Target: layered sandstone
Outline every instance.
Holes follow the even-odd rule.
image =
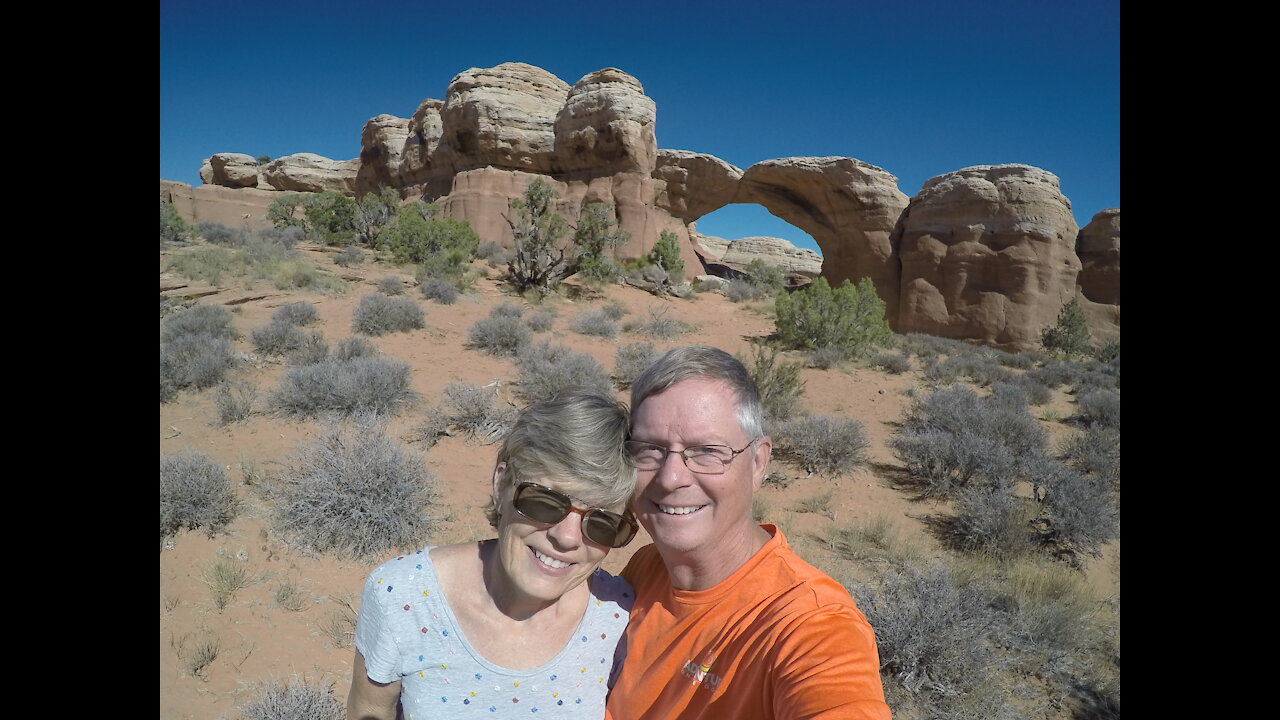
[[[1040,330],[1054,323],[1060,307],[1073,296],[1081,262],[1073,250],[1078,230],[1067,198],[1062,195],[1056,175],[1024,164],[967,167],[928,180],[910,203],[894,241],[901,261],[901,296],[897,330],[976,340],[1010,351],[1038,347]]]
[[[813,278],[818,276],[822,273],[823,258],[814,251],[804,248],[798,248],[785,239],[765,236],[756,236],[736,239],[728,244],[720,262],[731,265],[745,267],[755,260],[759,260],[786,273],[798,274]]]
[[[355,194],[357,173],[360,166],[360,159],[337,161],[312,153],[299,153],[275,159],[262,168],[262,177],[272,188],[283,191],[320,192],[330,190],[350,194]]]

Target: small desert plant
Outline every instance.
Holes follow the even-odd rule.
[[[159,369],[160,403],[169,402],[179,390],[190,387],[202,389],[214,386],[221,382],[234,361],[230,340],[207,335],[180,336],[172,341],[162,343],[159,348]]]
[[[885,304],[879,297],[870,278],[864,278],[855,286],[847,281],[839,288],[833,290],[825,278],[819,277],[806,288],[797,292],[780,294],[775,302],[776,324],[779,336],[785,347],[811,350],[824,347],[837,347],[852,356],[864,354],[890,341],[892,334],[885,318]]]
[[[491,309],[489,317],[510,317],[519,318],[523,317],[524,311],[524,307],[510,302],[503,302]]]
[[[274,593],[274,598],[279,606],[294,612],[301,611],[311,604],[312,600],[310,593],[303,591],[291,580],[286,579],[280,582]]]
[[[832,492],[828,490],[802,499],[794,504],[791,508],[792,512],[818,514],[829,518],[834,517],[831,508]]]
[[[752,343],[750,357],[738,359],[746,368],[757,386],[765,417],[769,421],[785,421],[799,412],[805,384],[800,375],[803,368],[802,364],[779,359],[777,350],[766,347],[759,343]]]
[[[246,419],[251,415],[253,405],[257,396],[257,385],[252,383],[243,381],[226,381],[219,385],[214,394],[214,400],[217,408],[220,425],[226,425]]]
[[[289,351],[286,355],[289,364],[297,366],[304,365],[314,365],[325,361],[328,357],[328,344],[322,332],[318,330],[304,333],[298,346]]]
[[[838,365],[845,360],[845,354],[841,349],[828,347],[826,348],[820,348],[811,352],[809,356],[809,366],[818,369],[829,369]]]
[[[532,341],[532,332],[518,316],[492,314],[488,317],[479,319],[468,330],[468,345],[490,355],[501,357],[515,356]]]
[[[427,409],[420,421],[411,428],[405,438],[407,442],[415,443],[420,442],[428,449],[435,446],[441,435],[447,435],[451,424],[448,412],[443,406],[434,406]]]
[[[451,282],[443,278],[436,277],[425,280],[420,286],[420,291],[424,298],[430,299],[445,305],[453,305],[459,297],[459,289]]]
[[[190,226],[181,216],[171,203],[160,200],[160,243],[173,242],[185,242],[191,239],[193,232]]]
[[[964,487],[956,492],[951,532],[961,549],[973,552],[982,552],[998,558],[1006,559],[1029,554],[1035,549],[1035,529],[1033,525],[1037,512],[1033,502],[1015,496],[1011,484],[1001,482],[995,485]]]
[[[1093,390],[1078,396],[1079,415],[1081,421],[1090,426],[1101,425],[1120,429],[1121,402],[1119,393],[1107,390]]]
[[[275,323],[285,323],[300,326],[305,326],[318,321],[318,314],[314,306],[310,302],[298,301],[282,305],[273,311],[271,321]]]
[[[678,242],[678,236],[672,232],[663,229],[660,233],[658,242],[652,247],[649,256],[651,262],[665,270],[672,284],[678,284],[683,281],[684,269],[684,262],[680,255],[680,250]]]
[[[647,320],[627,324],[625,329],[630,332],[635,332],[656,339],[668,339],[692,332],[696,327],[673,317],[669,317],[669,308],[660,309],[651,307],[648,311],[649,316]]]
[[[234,517],[238,508],[238,501],[223,468],[206,455],[197,451],[160,457],[159,487],[160,533],[161,538],[175,534],[180,530],[202,528],[211,536],[226,526]]]
[[[628,308],[622,303],[616,299],[612,299],[605,303],[601,310],[606,316],[615,321],[621,320],[622,317],[626,316],[629,312]]]
[[[610,339],[616,337],[619,331],[618,322],[604,310],[597,309],[583,311],[571,319],[569,326],[572,331],[585,335],[594,336]]]
[[[373,414],[360,414],[350,423],[329,422],[317,439],[298,448],[289,458],[286,471],[268,493],[276,503],[271,525],[289,542],[310,551],[327,552],[355,559],[371,559],[396,548],[406,548],[418,544],[428,529],[427,507],[434,493],[436,479],[418,456],[387,435],[384,422]]]
[[[458,427],[469,436],[483,444],[490,444],[503,438],[513,425],[518,413],[515,408],[495,406],[496,395],[493,390],[463,383],[449,383],[444,389],[444,394],[447,400],[447,424]]]
[[[1121,478],[1121,437],[1118,429],[1100,425],[1093,425],[1067,439],[1062,445],[1061,452],[1065,463],[1086,474],[1097,479],[1118,490]]]
[[[474,253],[475,257],[481,259],[488,260],[502,253],[504,249],[499,243],[492,241],[485,241],[478,245]]]
[[[206,630],[198,633],[190,633],[183,637],[176,645],[177,654],[184,670],[191,676],[203,678],[205,671],[216,659],[220,652],[220,642],[216,634]]]
[[[624,389],[628,388],[635,378],[657,358],[657,351],[651,343],[628,343],[620,346],[615,357],[615,364],[613,376],[620,388]]]
[[[203,571],[202,578],[213,594],[215,607],[220,611],[224,609],[237,592],[252,583],[254,579],[250,573],[248,568],[241,560],[224,557],[216,560],[207,568]]]
[[[910,359],[906,354],[900,351],[885,351],[876,355],[873,361],[874,365],[881,367],[890,374],[897,375],[909,371],[911,367]]]
[[[1068,356],[1081,356],[1090,352],[1088,323],[1083,310],[1076,299],[1072,298],[1061,308],[1055,325],[1045,329],[1041,335],[1041,344],[1044,349],[1051,352],[1060,352]]]
[[[379,356],[379,351],[368,338],[361,336],[350,336],[339,341],[338,345],[334,351],[332,359],[340,363],[363,357],[371,358]]]
[[[1044,519],[1047,525],[1047,543],[1060,554],[1074,560],[1081,555],[1098,556],[1101,544],[1119,536],[1119,512],[1115,502],[1116,496],[1110,485],[1100,478],[1095,478],[1052,460],[1046,460],[1049,470],[1038,472],[1034,482],[1044,489]]]
[[[367,411],[392,414],[415,397],[409,386],[410,366],[406,363],[388,358],[360,356],[345,361],[334,359],[312,365],[291,367],[270,398],[271,405],[285,415],[296,417],[316,417],[326,413],[352,414]]]
[[[256,351],[263,354],[280,356],[285,355],[297,349],[303,345],[307,337],[307,333],[296,325],[286,321],[273,320],[270,324],[251,330],[250,335],[250,342]]]
[[[769,296],[768,292],[763,288],[745,279],[739,278],[732,278],[724,288],[723,294],[734,303],[738,303],[761,300]]]
[[[402,295],[404,292],[404,283],[400,278],[393,276],[386,276],[379,280],[377,284],[377,291],[385,295],[392,296]]]
[[[923,552],[919,547],[903,539],[886,515],[878,515],[868,520],[844,524],[834,528],[827,537],[828,547],[841,558],[854,561],[884,563],[898,567],[919,562],[923,557]]]
[[[525,323],[534,333],[547,332],[553,328],[556,315],[551,310],[540,310],[531,314],[525,319]]]
[[[545,341],[524,346],[519,352],[516,359],[520,392],[527,402],[532,403],[548,398],[567,386],[583,386],[598,389],[606,394],[612,391],[609,375],[592,356],[572,350],[564,346]]]
[[[1034,367],[1036,363],[1036,354],[1024,351],[1016,353],[1002,353],[999,360],[1002,365],[1009,368],[1028,370]]]
[[[334,695],[331,687],[317,687],[298,678],[291,682],[268,685],[258,697],[246,704],[241,710],[244,720],[342,720],[346,715],[344,708]]]
[[[869,462],[868,452],[870,443],[860,422],[852,419],[820,415],[811,415],[780,424],[774,432],[780,451],[797,459],[807,471],[828,475],[845,474]]]
[[[355,245],[348,245],[333,256],[333,263],[343,268],[362,263],[365,259],[365,252],[359,247]]]
[[[209,221],[200,221],[196,226],[199,235],[212,244],[231,247],[243,247],[247,242],[248,234],[242,229],[232,228],[221,223]]]
[[[233,316],[225,307],[205,304],[198,304],[184,311],[172,313],[161,326],[160,342],[170,342],[181,337],[188,337],[201,335],[230,340],[235,340],[239,336],[234,327]]]
[[[363,296],[353,315],[353,330],[367,335],[378,336],[395,332],[404,332],[425,327],[425,314],[416,301],[406,297],[390,297],[376,293]]]

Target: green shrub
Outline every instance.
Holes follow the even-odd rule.
[[[396,332],[404,332],[425,327],[425,314],[416,301],[406,297],[391,297],[374,293],[362,297],[353,315],[353,331],[368,335],[379,336]]]
[[[356,237],[357,204],[355,200],[337,191],[327,190],[320,193],[287,193],[271,203],[267,211],[267,218],[276,228],[301,227],[309,240],[326,245],[335,246],[349,245]]]
[[[621,389],[627,389],[637,376],[656,359],[658,354],[654,346],[649,343],[630,343],[619,346],[615,358],[615,365],[613,377]]]
[[[409,384],[411,369],[409,364],[388,358],[360,356],[345,360],[332,359],[312,365],[290,367],[276,390],[271,394],[270,404],[285,416],[306,418],[331,413],[348,415],[366,411],[393,414],[415,398]]]
[[[877,295],[870,278],[864,278],[855,286],[847,281],[838,289],[832,289],[824,277],[819,277],[803,290],[779,295],[775,303],[777,332],[783,345],[788,348],[812,350],[825,347],[839,348],[852,356],[862,355],[890,341],[892,334],[885,319],[885,304]]]
[[[185,242],[190,240],[193,232],[190,226],[181,216],[171,203],[160,200],[160,243],[173,242]]]
[[[468,346],[494,356],[503,357],[514,357],[524,347],[532,341],[532,332],[518,316],[492,315],[479,319],[468,330]]]
[[[394,549],[417,547],[430,527],[426,509],[435,492],[436,479],[419,456],[391,438],[376,415],[360,414],[350,423],[329,422],[316,440],[300,447],[290,456],[285,473],[268,487],[275,506],[271,525],[284,540],[304,549],[359,560],[376,559]]]
[[[188,452],[183,454],[161,456],[159,479],[160,531],[161,538],[176,534],[179,530],[202,528],[211,536],[226,526],[236,515],[238,503],[231,485],[222,467],[204,453]]]
[[[860,422],[851,419],[820,415],[812,415],[782,423],[772,432],[782,452],[797,459],[807,471],[827,475],[845,474],[868,463],[870,443]]]
[[[378,235],[378,246],[391,251],[397,262],[415,263],[421,266],[424,278],[437,277],[460,283],[468,268],[470,260],[479,244],[479,237],[468,222],[446,217],[427,217],[421,204],[412,204],[401,209],[393,222]]]
[[[571,350],[567,347],[544,342],[522,346],[516,358],[520,394],[531,404],[548,398],[568,386],[582,386],[598,390],[606,394],[613,392],[609,375],[591,355]]]
[[[673,285],[683,282],[684,272],[684,262],[681,257],[677,234],[663,229],[660,233],[659,239],[650,250],[649,258],[652,263],[665,270]]]
[[[509,204],[513,217],[504,216],[513,233],[513,254],[508,266],[508,281],[520,294],[531,289],[544,296],[554,291],[564,279],[576,271],[576,253],[564,242],[569,228],[563,217],[552,210],[552,204],[557,194],[551,186],[540,178],[530,184],[521,198],[512,199]]]
[[[776,296],[785,289],[785,273],[778,267],[768,263],[762,259],[756,258],[749,263],[745,270],[750,283],[760,289],[768,296]]]
[[[258,156],[255,160],[256,164],[260,166],[266,165],[271,162],[271,158],[268,154],[263,154]]]
[[[765,289],[745,279],[739,278],[732,278],[723,290],[723,294],[734,303],[739,303],[764,299],[768,294]]]
[[[346,717],[345,709],[334,695],[331,686],[321,687],[312,685],[300,679],[290,682],[268,685],[260,694],[241,709],[243,720],[341,720]]]
[[[576,273],[590,285],[601,285],[616,282],[624,275],[624,269],[608,254],[629,240],[629,235],[617,226],[613,207],[605,203],[593,202],[583,207],[574,230],[573,242],[576,249]]]
[[[373,247],[382,229],[396,216],[400,200],[399,193],[393,188],[383,186],[378,193],[368,192],[357,202],[353,219],[356,241]]]
[[[738,359],[746,368],[757,386],[765,418],[769,421],[783,421],[790,418],[799,411],[805,383],[801,377],[802,364],[778,359],[778,350],[765,347],[758,343],[752,343],[750,357]]]
[[[1087,320],[1076,298],[1072,298],[1061,308],[1055,325],[1044,330],[1041,335],[1041,344],[1044,349],[1051,352],[1060,352],[1068,356],[1082,356],[1090,352],[1089,335]]]

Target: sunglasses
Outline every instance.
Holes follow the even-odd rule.
[[[585,509],[574,506],[572,500],[568,495],[534,483],[522,482],[516,486],[513,501],[514,508],[523,516],[536,522],[551,524],[559,523],[572,512],[582,516],[582,531],[584,536],[596,544],[613,548],[623,547],[633,539],[638,530],[638,525],[628,512],[624,515],[597,508]]]

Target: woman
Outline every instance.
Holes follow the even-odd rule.
[[[626,582],[597,568],[612,548],[628,544],[639,528],[627,507],[636,474],[623,450],[629,420],[626,406],[597,391],[571,388],[524,410],[501,446],[493,473],[491,506],[485,510],[498,535],[495,539],[428,548],[396,558],[375,569],[366,581],[355,636],[356,655],[347,718],[394,719],[399,702],[409,720],[448,717],[603,717],[605,698],[615,670],[615,648],[626,627],[633,594]]]

